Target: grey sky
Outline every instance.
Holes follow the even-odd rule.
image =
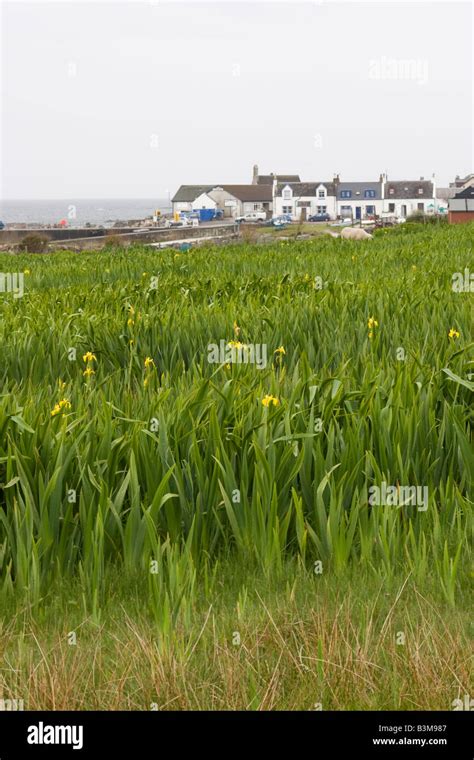
[[[251,182],[252,165],[257,162],[261,172],[299,173],[303,180],[328,180],[338,171],[342,180],[376,179],[385,169],[392,179],[427,178],[435,171],[439,185],[473,169],[473,125],[472,6],[470,2],[282,2],[146,2],[2,3],[2,136],[1,191],[4,198],[163,197],[182,183]]]

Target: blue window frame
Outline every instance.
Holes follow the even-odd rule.
[[[340,196],[342,198],[351,198],[352,194],[353,193],[349,190],[342,190]]]
[[[375,191],[371,189],[364,191],[364,197],[367,198],[374,198],[375,196]]]

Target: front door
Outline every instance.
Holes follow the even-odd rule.
[[[356,207],[355,209],[356,215],[356,219],[359,220],[361,219],[361,207]]]
[[[301,221],[306,221],[307,217],[307,209],[306,207],[302,207],[301,209],[300,218]]]
[[[404,219],[406,217],[407,213],[407,207],[406,205],[402,205],[401,208],[401,215]]]

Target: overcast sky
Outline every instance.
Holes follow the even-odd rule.
[[[439,185],[473,170],[473,23],[471,2],[335,2],[331,0],[299,2],[191,2],[159,0],[136,2],[2,2],[1,193],[4,198],[163,198],[183,183],[250,183],[254,162],[262,173],[299,173],[303,180],[330,180],[337,171],[343,180],[375,180],[383,170],[393,179],[429,178],[434,171]]]

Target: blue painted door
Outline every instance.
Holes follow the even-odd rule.
[[[361,219],[361,207],[356,207],[355,212],[356,210],[356,219],[359,220]]]

